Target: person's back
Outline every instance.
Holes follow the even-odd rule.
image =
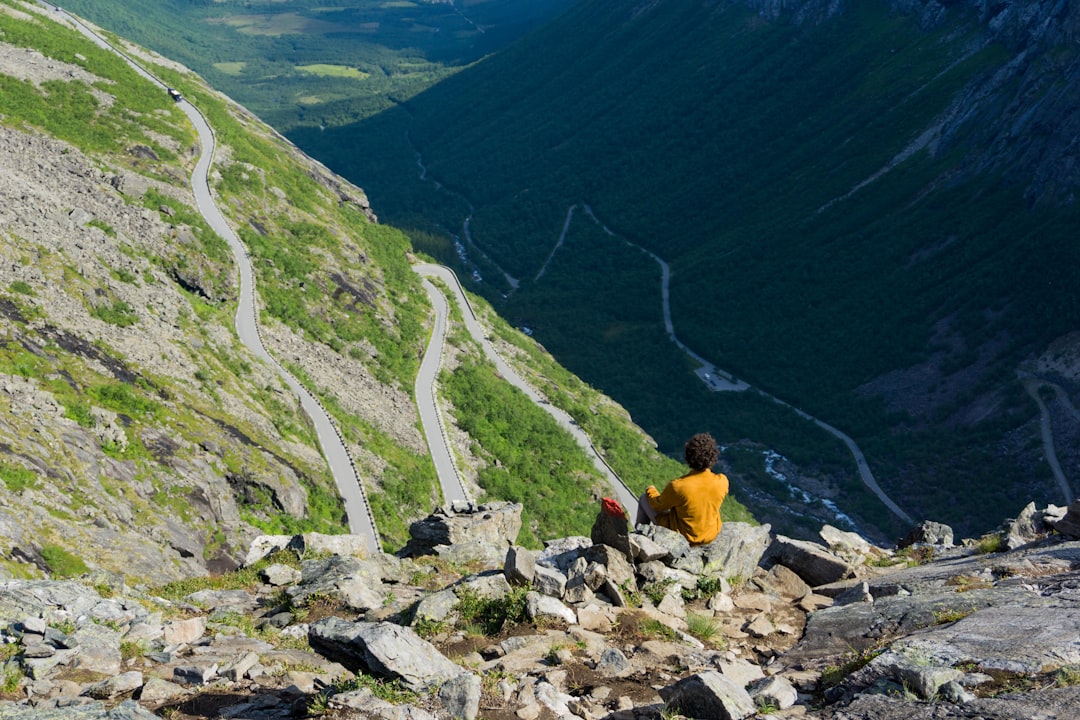
[[[670,482],[661,493],[653,486],[649,487],[639,503],[638,522],[649,521],[680,533],[693,544],[702,544],[710,542],[718,535],[722,527],[720,508],[729,491],[729,484],[727,476],[710,471],[720,454],[712,437],[706,433],[699,433],[691,438],[685,445],[685,456],[691,472]]]

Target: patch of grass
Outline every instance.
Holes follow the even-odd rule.
[[[9,285],[9,289],[13,292],[29,296],[35,296],[35,293],[32,287],[27,283],[23,281],[14,281]]]
[[[82,559],[74,555],[61,546],[53,544],[47,544],[42,547],[41,556],[53,576],[59,578],[68,578],[77,576],[87,573],[89,569]]]
[[[97,228],[103,231],[108,237],[115,238],[116,236],[116,231],[111,225],[97,218],[94,218],[87,223],[88,226]]]
[[[675,630],[662,622],[653,618],[645,618],[640,623],[638,627],[639,631],[644,635],[669,641],[674,641],[678,639],[678,635]]]
[[[31,488],[36,486],[38,478],[38,474],[24,468],[8,465],[0,465],[0,480],[2,480],[10,492],[19,492],[27,487]]]
[[[669,589],[676,583],[672,578],[666,578],[655,582],[646,584],[642,589],[642,594],[650,600],[653,604],[658,606],[663,600],[668,593]]]
[[[711,617],[695,613],[688,613],[686,618],[688,633],[705,643],[711,645],[715,645],[717,640],[725,640],[724,636],[720,636],[721,628],[719,624]]]
[[[138,321],[138,315],[129,303],[121,300],[116,300],[110,305],[104,305],[92,307],[90,311],[90,315],[106,323],[122,327],[129,327],[135,325]]]
[[[327,695],[363,689],[369,689],[375,697],[394,704],[409,704],[415,702],[418,696],[413,692],[409,690],[398,680],[388,681],[363,674],[359,674],[354,678],[335,683],[328,688]]]
[[[933,547],[928,545],[918,546],[913,545],[901,549],[896,552],[896,557],[901,558],[909,567],[913,567],[931,562],[935,555]]]
[[[341,65],[321,64],[297,65],[296,70],[309,74],[319,76],[359,79],[363,79],[371,75],[354,67]]]
[[[1068,687],[1080,685],[1080,665],[1068,665],[1060,668],[1054,672],[1054,680],[1057,686],[1062,687]]]
[[[958,621],[966,617],[974,612],[976,608],[972,607],[970,608],[947,608],[933,611],[933,617],[936,625],[946,624]]]
[[[471,625],[477,626],[482,630],[482,634],[493,635],[501,631],[507,623],[514,625],[526,622],[525,598],[530,588],[526,586],[512,588],[503,598],[483,598],[472,588],[464,588],[458,594],[458,601],[455,608],[459,616],[459,627]]]
[[[269,565],[277,563],[286,564],[294,568],[300,566],[294,553],[287,551],[279,551],[249,566],[222,574],[183,579],[152,589],[150,593],[169,600],[180,600],[192,593],[207,589],[219,590],[250,589],[261,583],[259,575]]]
[[[1002,552],[1006,549],[1004,536],[999,533],[990,533],[979,538],[975,544],[975,549],[978,554],[985,554]]]
[[[419,637],[426,639],[434,637],[444,632],[448,628],[447,622],[426,617],[421,617],[412,624],[413,629]]]
[[[840,684],[852,673],[863,668],[872,660],[883,652],[883,648],[874,648],[861,651],[855,651],[843,657],[837,664],[827,666],[821,675],[818,685],[818,690],[822,692]]]
[[[969,575],[959,575],[948,578],[945,582],[946,586],[956,587],[956,592],[965,592],[978,589],[985,589],[993,587],[993,583],[985,579]]]

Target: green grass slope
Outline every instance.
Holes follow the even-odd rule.
[[[837,440],[755,394],[712,394],[691,374],[692,364],[666,338],[660,314],[659,269],[636,245],[671,263],[674,328],[683,342],[719,366],[850,434],[864,448],[881,485],[912,514],[951,522],[970,533],[1030,499],[1064,501],[1038,448],[1036,408],[1015,375],[1080,322],[1080,297],[1075,290],[1077,207],[1053,160],[1054,117],[1031,119],[1064,102],[1075,83],[1075,45],[1025,46],[1023,38],[994,41],[966,4],[955,4],[932,25],[873,0],[853,2],[819,23],[767,18],[738,3],[585,2],[543,29],[394,109],[350,127],[292,134],[296,141],[366,187],[384,219],[409,229],[425,251],[484,277],[475,287],[515,324],[526,325],[567,366],[623,403],[669,452],[697,429],[709,429],[729,443],[748,438],[772,446],[829,486],[849,511],[889,532],[899,531],[881,505],[861,491],[852,460]],[[471,264],[461,265],[451,240],[471,213]],[[552,257],[568,208],[579,205],[563,244]],[[1028,49],[1026,76],[1009,64]],[[522,283],[512,294],[500,269]],[[589,204],[598,223],[579,209]]]
[[[258,533],[345,532],[345,518],[310,423],[275,370],[248,352],[235,335],[237,271],[227,244],[202,221],[190,192],[190,174],[200,148],[187,116],[159,87],[34,3],[0,0],[0,401],[0,573],[16,576],[106,570],[146,582],[199,574],[232,566]],[[261,335],[270,352],[320,398],[340,427],[367,492],[387,551],[395,551],[408,539],[408,526],[442,501],[411,393],[431,324],[431,307],[409,263],[410,240],[400,231],[373,221],[363,191],[329,172],[189,70],[115,37],[113,42],[197,106],[214,128],[217,145],[210,183],[220,205],[247,248],[256,276]],[[534,544],[560,533],[588,533],[600,488],[570,438],[509,393],[493,368],[479,365],[476,348],[461,340],[467,373],[449,378],[494,396],[528,422],[484,433],[486,407],[455,409],[459,437],[478,462],[496,465],[525,453],[544,478],[498,477],[479,483],[486,499],[522,499],[531,521],[522,540]],[[618,437],[639,449],[636,461],[670,466],[622,411],[598,437]],[[610,409],[611,402],[564,373],[515,330],[500,330],[535,349],[538,383],[551,372],[575,385],[574,402]]]

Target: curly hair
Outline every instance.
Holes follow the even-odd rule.
[[[711,468],[717,461],[719,457],[719,450],[713,437],[707,433],[697,433],[686,442],[684,449],[684,455],[687,465],[696,472]]]

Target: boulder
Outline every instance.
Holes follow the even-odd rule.
[[[609,498],[604,498],[602,502],[602,509],[598,514],[591,529],[590,536],[593,543],[598,545],[602,544],[615,548],[624,554],[627,559],[633,558],[629,537],[629,525],[625,511],[618,502]]]
[[[206,630],[206,619],[201,615],[197,617],[190,617],[186,620],[175,620],[165,623],[162,627],[162,641],[168,646],[175,646],[175,644],[190,643],[202,637]]]
[[[302,604],[313,595],[331,597],[360,612],[381,607],[386,599],[386,592],[383,588],[378,564],[353,557],[333,556],[320,560],[307,560],[303,562],[301,572],[302,577],[301,584],[288,590],[295,603]]]
[[[402,553],[407,556],[439,554],[437,548],[458,545],[483,550],[500,562],[504,559],[507,546],[515,542],[521,527],[522,505],[518,503],[498,502],[478,505],[468,504],[441,507],[426,518],[412,523],[409,529],[411,539]]]
[[[602,544],[593,546],[585,551],[584,557],[586,561],[596,563],[606,568],[605,576],[618,585],[623,585],[628,582],[632,583],[635,575],[634,567],[625,554],[617,548]]]
[[[739,720],[756,714],[756,708],[752,699],[743,687],[716,671],[708,671],[690,676],[659,691],[662,698],[670,707],[677,708],[680,714],[693,718],[706,718],[718,720]]]
[[[1053,528],[1059,533],[1067,538],[1076,539],[1080,539],[1080,498],[1070,503],[1064,517],[1053,523]]]
[[[329,706],[333,708],[346,708],[357,711],[357,715],[346,715],[350,717],[359,717],[368,720],[436,720],[435,716],[421,709],[407,705],[397,705],[381,699],[374,696],[371,690],[367,688],[362,688],[357,690],[331,695],[328,700]]]
[[[511,545],[507,550],[503,568],[504,575],[509,583],[513,585],[527,585],[532,583],[535,574],[536,554],[532,551],[522,547]]]
[[[451,717],[466,720],[474,720],[478,714],[482,690],[480,677],[472,673],[464,673],[448,680],[441,685],[438,692],[439,697]]]
[[[793,706],[798,698],[797,690],[789,681],[780,676],[773,676],[764,679],[754,684],[749,691],[751,697],[757,705],[770,705],[780,710],[785,710]]]
[[[562,572],[555,568],[548,567],[543,565],[536,565],[533,583],[537,591],[551,597],[558,598],[562,598],[565,592],[567,582],[567,578]]]
[[[730,521],[723,524],[720,534],[710,543],[702,547],[704,562],[703,573],[711,575],[719,575],[726,579],[739,578],[746,580],[752,576],[770,543],[770,525],[753,526],[747,523]]]
[[[133,692],[143,686],[143,674],[138,671],[129,671],[103,680],[87,687],[82,693],[96,699],[103,700],[111,699],[123,694]]]
[[[353,671],[362,671],[389,679],[400,679],[407,688],[416,692],[427,691],[466,672],[444,656],[432,645],[418,636],[412,629],[389,623],[350,622],[334,617],[328,617],[310,625],[308,638],[312,648],[326,657],[341,663]]]
[[[877,551],[882,553],[861,536],[856,533],[844,531],[827,524],[820,529],[819,534],[831,551],[852,563],[862,562],[866,557],[873,555]]]
[[[1003,532],[1005,549],[1010,550],[1018,548],[1039,538],[1044,533],[1042,519],[1037,510],[1034,502],[1029,502],[1016,518],[1006,521],[1002,528]]]
[[[576,624],[577,618],[573,610],[568,607],[556,598],[531,591],[526,595],[526,612],[531,621],[544,618],[561,620],[570,625]]]
[[[921,523],[910,531],[906,536],[897,542],[897,548],[904,548],[918,543],[922,543],[949,547],[953,546],[954,536],[952,528],[944,524],[928,520]]]
[[[637,532],[643,535],[665,549],[669,557],[673,561],[686,555],[690,552],[690,546],[688,540],[679,533],[658,525],[641,525],[637,526]]]
[[[837,581],[849,575],[853,570],[845,561],[828,551],[824,546],[807,541],[793,539],[779,534],[774,539],[763,557],[762,566],[771,567],[776,564],[782,564],[789,568],[811,586],[817,586]]]
[[[789,600],[795,600],[804,596],[810,592],[810,586],[792,570],[783,564],[776,564],[771,568],[766,576],[760,580],[764,587]],[[755,583],[759,582],[755,579]]]

